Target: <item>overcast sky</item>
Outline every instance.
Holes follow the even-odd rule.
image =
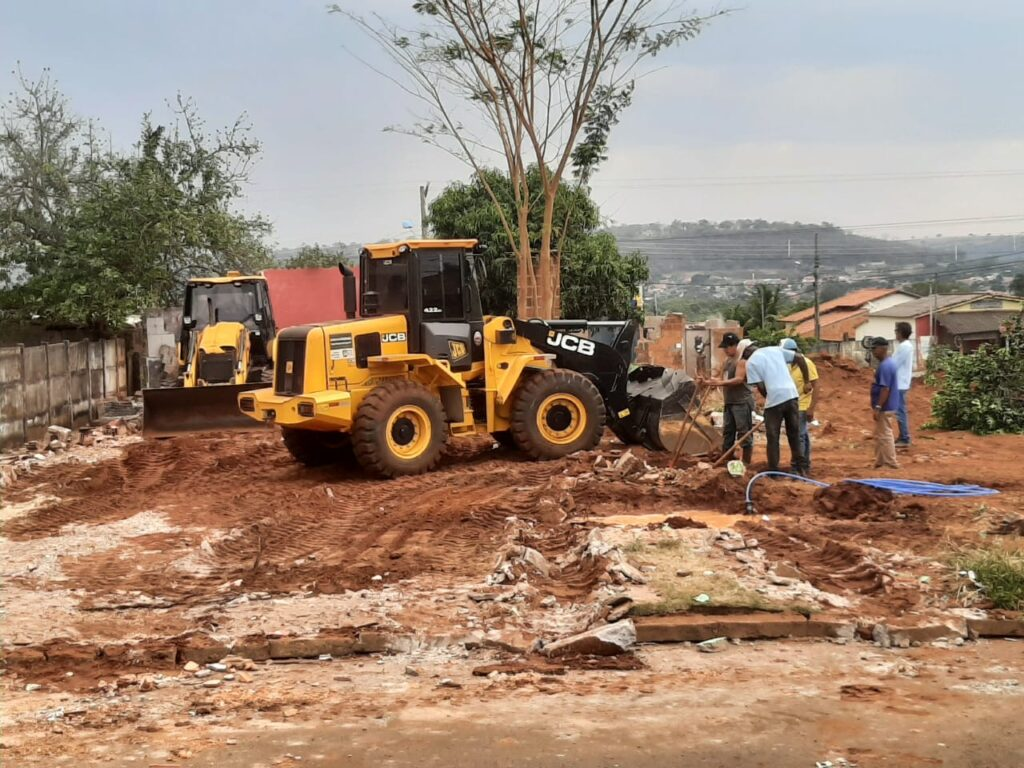
[[[657,60],[662,68],[642,80],[631,108],[612,136],[611,158],[593,184],[604,215],[618,223],[737,218],[826,221],[854,225],[945,220],[940,224],[870,228],[864,233],[896,236],[1024,231],[1024,2],[1013,0],[745,0],[745,6],[711,26],[700,38]],[[272,218],[278,243],[365,241],[400,234],[402,220],[418,220],[418,185],[430,181],[432,194],[467,171],[449,156],[409,138],[382,132],[384,126],[409,121],[414,105],[399,89],[366,69],[345,48],[378,62],[382,55],[316,0],[6,0],[0,4],[0,89],[10,91],[17,61],[29,76],[48,66],[80,114],[96,118],[121,148],[133,144],[143,112],[167,119],[166,101],[179,91],[194,98],[211,127],[228,123],[245,110],[265,148],[244,205]],[[411,0],[348,0],[348,7],[403,12]]]

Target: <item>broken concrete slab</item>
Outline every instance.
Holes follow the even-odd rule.
[[[598,655],[602,656],[615,655],[628,651],[637,641],[637,630],[632,620],[624,620],[611,624],[603,625],[569,637],[549,643],[543,650],[548,657],[557,657],[575,655]]]
[[[718,616],[678,614],[669,616],[636,618],[637,642],[700,642],[718,637],[741,639],[772,639],[785,637],[814,638],[852,637],[854,629],[853,621],[845,622],[836,618],[823,618],[815,621],[796,613],[755,613]]]
[[[967,628],[971,637],[979,637],[983,638],[998,637],[1024,638],[1024,618],[991,618],[989,619],[967,619]]]

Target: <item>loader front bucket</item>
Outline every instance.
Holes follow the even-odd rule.
[[[627,394],[629,399],[630,417],[619,424],[623,433],[618,436],[626,442],[639,443],[652,450],[674,450],[686,417],[687,410],[696,389],[695,382],[685,372],[652,365],[641,365],[630,371],[627,382]]]
[[[255,382],[236,385],[218,385],[149,389],[143,390],[143,435],[148,438],[167,437],[182,433],[195,432],[259,430],[260,424],[239,411],[237,396],[242,392],[268,387],[265,383]]]

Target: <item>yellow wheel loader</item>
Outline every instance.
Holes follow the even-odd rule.
[[[694,391],[693,382],[683,374],[652,365],[630,368],[638,333],[636,323],[620,323],[610,343],[568,331],[588,329],[584,321],[530,322],[482,315],[476,275],[476,240],[424,240],[366,246],[360,256],[358,300],[355,274],[342,266],[345,311],[352,321],[287,328],[277,335],[273,386],[239,394],[239,411],[259,422],[279,425],[286,447],[298,461],[311,465],[354,459],[366,470],[387,477],[417,474],[434,468],[449,437],[488,433],[538,459],[552,459],[597,446],[606,423],[624,440],[663,448],[658,427],[666,413],[682,413]]]

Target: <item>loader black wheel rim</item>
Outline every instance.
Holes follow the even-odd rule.
[[[565,393],[557,393],[549,396],[543,400],[537,412],[536,422],[538,430],[543,439],[550,443],[560,445],[568,445],[580,438],[587,428],[586,410],[581,400],[573,394]]]
[[[407,405],[401,407],[394,412],[389,419],[386,428],[386,433],[388,448],[391,453],[403,459],[415,459],[424,453],[431,444],[431,423],[426,411],[418,406]]]

